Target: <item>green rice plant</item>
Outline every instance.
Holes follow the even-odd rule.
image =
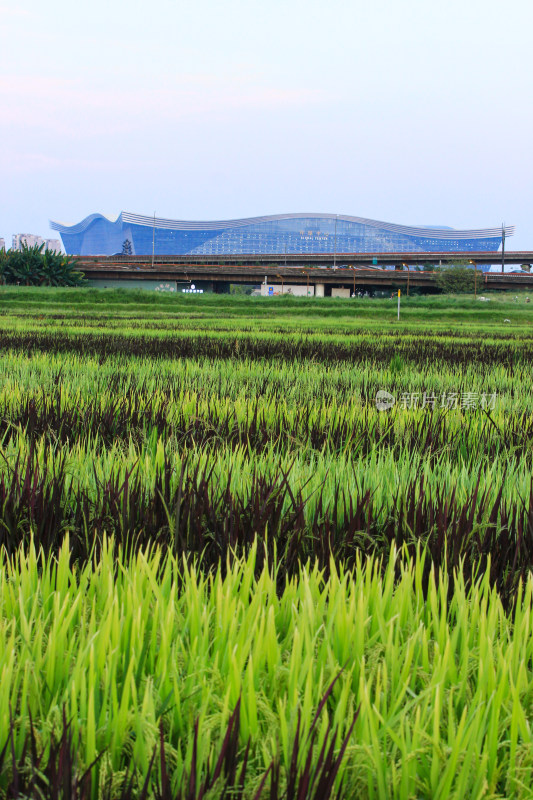
[[[343,755],[333,782],[345,795],[381,798],[490,796],[527,797],[532,778],[531,733],[528,710],[533,690],[532,578],[519,586],[514,613],[508,617],[486,575],[467,586],[459,571],[451,585],[445,572],[426,571],[427,556],[420,550],[414,557],[392,553],[385,568],[375,558],[359,559],[352,571],[331,562],[328,576],[309,563],[279,591],[275,563],[268,562],[256,573],[257,546],[249,554],[204,577],[195,565],[179,564],[172,556],[148,549],[127,560],[108,543],[97,560],[80,569],[71,568],[68,539],[55,561],[30,548],[0,562],[0,750],[10,736],[15,759],[19,763],[32,725],[39,751],[48,752],[52,734],[66,717],[76,740],[80,771],[101,755],[92,772],[99,792],[135,767],[141,783],[151,770],[163,726],[168,777],[175,793],[195,762],[198,776],[204,776],[214,753],[220,751],[233,710],[240,699],[239,770],[247,758],[245,796],[253,797],[272,761],[279,755],[278,785],[287,787],[294,772],[294,741],[305,742],[316,725],[316,745],[310,762],[318,767],[321,748],[331,748],[331,728],[339,732],[330,757]],[[309,751],[298,748],[298,769],[304,769]]]
[[[236,298],[153,298],[144,293],[2,289],[0,336],[0,750],[10,754],[0,771],[0,792],[30,794],[46,792],[40,774],[57,786],[59,752],[72,788],[100,797],[150,794],[167,798],[219,791],[212,781],[223,752],[235,791],[252,799],[261,788],[273,797],[320,797],[327,789],[344,798],[529,797],[531,782],[531,616],[533,552],[533,400],[531,310],[501,301],[482,310],[471,300],[410,299],[400,325],[390,304],[283,301],[277,305]],[[493,408],[404,403],[404,397],[463,395],[496,395]],[[375,401],[379,389],[395,395],[394,408],[380,412]],[[497,320],[507,314],[514,322],[504,330]],[[96,758],[88,780],[75,783]]]

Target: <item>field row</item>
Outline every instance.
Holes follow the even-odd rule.
[[[208,571],[233,553],[247,552],[257,535],[279,559],[289,575],[310,557],[326,568],[331,557],[348,566],[361,554],[386,552],[391,543],[406,544],[411,552],[418,545],[426,546],[432,563],[444,566],[452,579],[457,568],[487,570],[505,605],[511,606],[518,581],[525,578],[533,565],[533,497],[530,471],[500,472],[490,467],[476,475],[465,470],[463,476],[443,463],[438,471],[418,458],[418,466],[386,458],[354,466],[343,458],[334,463],[318,459],[304,465],[289,455],[276,460],[268,456],[251,461],[243,451],[215,453],[199,451],[189,453],[179,461],[167,454],[161,442],[154,441],[154,459],[135,460],[132,448],[119,465],[117,448],[101,456],[78,448],[75,452],[30,446],[27,453],[5,451],[5,467],[0,475],[1,545],[11,554],[20,544],[27,548],[32,540],[48,553],[56,553],[69,531],[73,561],[84,563],[111,533],[129,553],[153,543],[187,556],[202,554],[202,567]]]
[[[280,787],[269,796],[278,799],[292,776],[324,772],[323,743],[328,749],[336,733],[335,759],[341,764],[333,785],[343,782],[342,797],[397,798],[531,797],[533,739],[528,714],[533,698],[532,578],[519,590],[512,617],[507,616],[485,577],[467,589],[459,577],[451,588],[444,573],[427,572],[423,555],[407,560],[392,553],[384,572],[372,558],[356,563],[349,573],[332,565],[326,580],[314,566],[301,566],[296,576],[280,588],[275,561],[256,568],[260,549],[252,548],[246,561],[234,561],[223,576],[219,570],[207,577],[160,554],[145,552],[127,561],[105,546],[99,559],[80,570],[71,570],[68,541],[55,562],[38,556],[32,549],[9,560],[0,555],[0,746],[11,738],[15,763],[21,763],[32,720],[40,732],[30,760],[59,735],[67,719],[79,771],[100,757],[90,773],[94,792],[117,796],[133,774],[139,788],[149,772],[154,783],[168,780],[172,798],[204,780],[218,753],[227,755],[216,797],[222,797],[226,778],[246,774],[245,797],[253,797],[265,778],[265,798],[276,775]],[[234,708],[239,707],[238,733],[228,754],[226,737]],[[0,775],[5,790],[8,774]]]

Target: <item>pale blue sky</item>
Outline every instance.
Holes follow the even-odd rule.
[[[0,234],[10,243],[13,232],[32,232],[50,236],[48,218],[75,223],[91,212],[118,214],[121,210],[184,219],[216,219],[300,211],[343,213],[408,224],[439,224],[466,228],[516,224],[517,234],[507,247],[533,249],[532,177],[533,85],[532,52],[533,0],[371,0],[291,0],[263,2],[240,0],[165,0],[75,3],[70,0],[0,0],[0,179],[1,183]]]

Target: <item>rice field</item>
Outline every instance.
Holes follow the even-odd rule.
[[[533,796],[533,574],[533,313],[522,296],[476,304],[474,298],[408,298],[399,324],[391,301],[169,297],[122,291],[3,289],[0,293],[0,791],[2,797],[195,798],[527,798]]]

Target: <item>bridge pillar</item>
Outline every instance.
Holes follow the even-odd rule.
[[[325,284],[323,283],[316,283],[315,286],[315,297],[324,297],[325,295]]]

